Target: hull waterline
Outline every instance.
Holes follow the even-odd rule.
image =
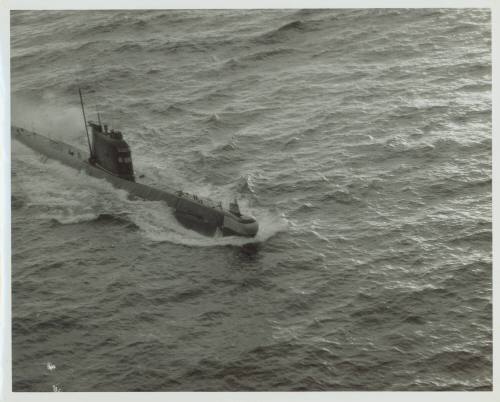
[[[225,236],[233,236],[254,237],[258,231],[258,224],[253,218],[242,215],[237,215],[225,209],[219,204],[179,191],[160,190],[144,184],[133,181],[123,179],[95,165],[90,163],[85,152],[68,144],[54,140],[34,132],[15,126],[11,126],[12,137],[22,143],[45,156],[58,161],[77,170],[82,170],[91,176],[105,179],[117,188],[123,189],[133,195],[145,200],[156,201],[163,201],[174,210],[174,214],[179,222],[184,226],[202,234],[212,236],[218,231]]]

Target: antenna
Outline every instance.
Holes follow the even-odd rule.
[[[97,112],[98,122],[101,129],[101,131],[103,131],[103,127],[101,121],[100,114],[101,113]]]
[[[81,104],[84,121],[85,128],[88,142],[90,154],[91,157],[93,157],[93,154],[89,136],[87,125],[84,108],[83,100],[81,90],[79,87],[79,93]]]

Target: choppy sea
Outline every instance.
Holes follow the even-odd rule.
[[[226,203],[237,196],[242,210],[258,218],[261,228],[252,248],[239,238],[208,238],[179,226],[166,204],[129,199],[125,192],[36,154],[12,140],[12,343],[14,391],[194,391],[399,390],[492,390],[491,62],[491,15],[488,9],[332,9],[302,10],[14,11],[11,15],[11,62],[12,118],[15,124],[87,149],[77,89],[81,87],[90,119],[97,114],[124,134],[131,147],[135,167],[150,183],[191,191]]]

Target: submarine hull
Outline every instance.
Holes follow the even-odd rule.
[[[163,201],[174,210],[174,216],[184,226],[199,233],[209,236],[213,236],[218,232],[225,236],[234,236],[253,237],[257,234],[258,226],[256,221],[245,216],[239,217],[208,200],[204,200],[192,195],[178,191],[160,190],[144,184],[120,178],[105,170],[90,163],[85,152],[68,144],[54,140],[39,134],[13,125],[11,131],[13,138],[45,156],[58,161],[77,170],[83,170],[88,174],[94,177],[106,179],[116,188],[124,189],[131,194],[142,199],[152,201]]]

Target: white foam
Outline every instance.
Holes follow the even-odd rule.
[[[252,238],[245,238],[234,236],[230,236],[224,237],[219,233],[212,237],[208,237],[183,227],[174,217],[172,209],[162,202],[135,201],[133,212],[129,215],[145,237],[154,242],[167,242],[189,246],[204,247],[222,246],[229,245],[240,246],[251,243],[258,243],[263,242],[280,232],[288,229],[288,223],[285,218],[260,209],[249,210],[245,209],[256,218],[259,223],[259,230],[256,236]]]
[[[219,234],[213,237],[208,237],[183,227],[175,218],[172,210],[166,203],[159,201],[130,200],[126,191],[117,189],[105,180],[92,177],[83,172],[78,172],[55,161],[49,160],[42,163],[37,153],[22,150],[22,162],[16,159],[17,152],[14,156],[14,164],[25,164],[18,167],[24,172],[17,178],[18,185],[24,189],[28,199],[27,206],[39,208],[38,218],[42,220],[55,220],[62,224],[72,224],[95,220],[100,214],[125,215],[138,226],[141,234],[146,238],[154,242],[168,242],[191,246],[206,247],[230,245],[240,246],[249,243],[264,242],[279,232],[288,229],[289,223],[284,217],[264,209],[251,207],[247,200],[239,200],[240,208],[245,213],[254,216],[259,224],[258,234],[253,238],[245,238],[234,236],[223,237]],[[230,190],[224,187],[214,187],[208,184],[199,187],[198,194],[207,198],[228,200],[234,197]]]
[[[94,213],[89,213],[67,212],[63,212],[60,214],[40,214],[40,219],[44,220],[48,220],[53,219],[60,223],[65,225],[68,224],[74,224],[78,223],[87,222],[97,219],[99,215]]]
[[[16,176],[13,192],[22,191],[27,198],[26,207],[37,208],[37,218],[41,220],[49,220],[54,219],[63,224],[70,224],[94,220],[102,213],[114,214],[122,212],[123,205],[120,201],[127,198],[124,191],[114,189],[111,184],[102,179],[93,178],[84,173],[65,166],[55,161],[49,160],[41,162],[39,156],[33,152],[23,151],[22,155],[14,153],[13,165],[16,170],[23,172]],[[17,159],[21,156],[21,160]]]

